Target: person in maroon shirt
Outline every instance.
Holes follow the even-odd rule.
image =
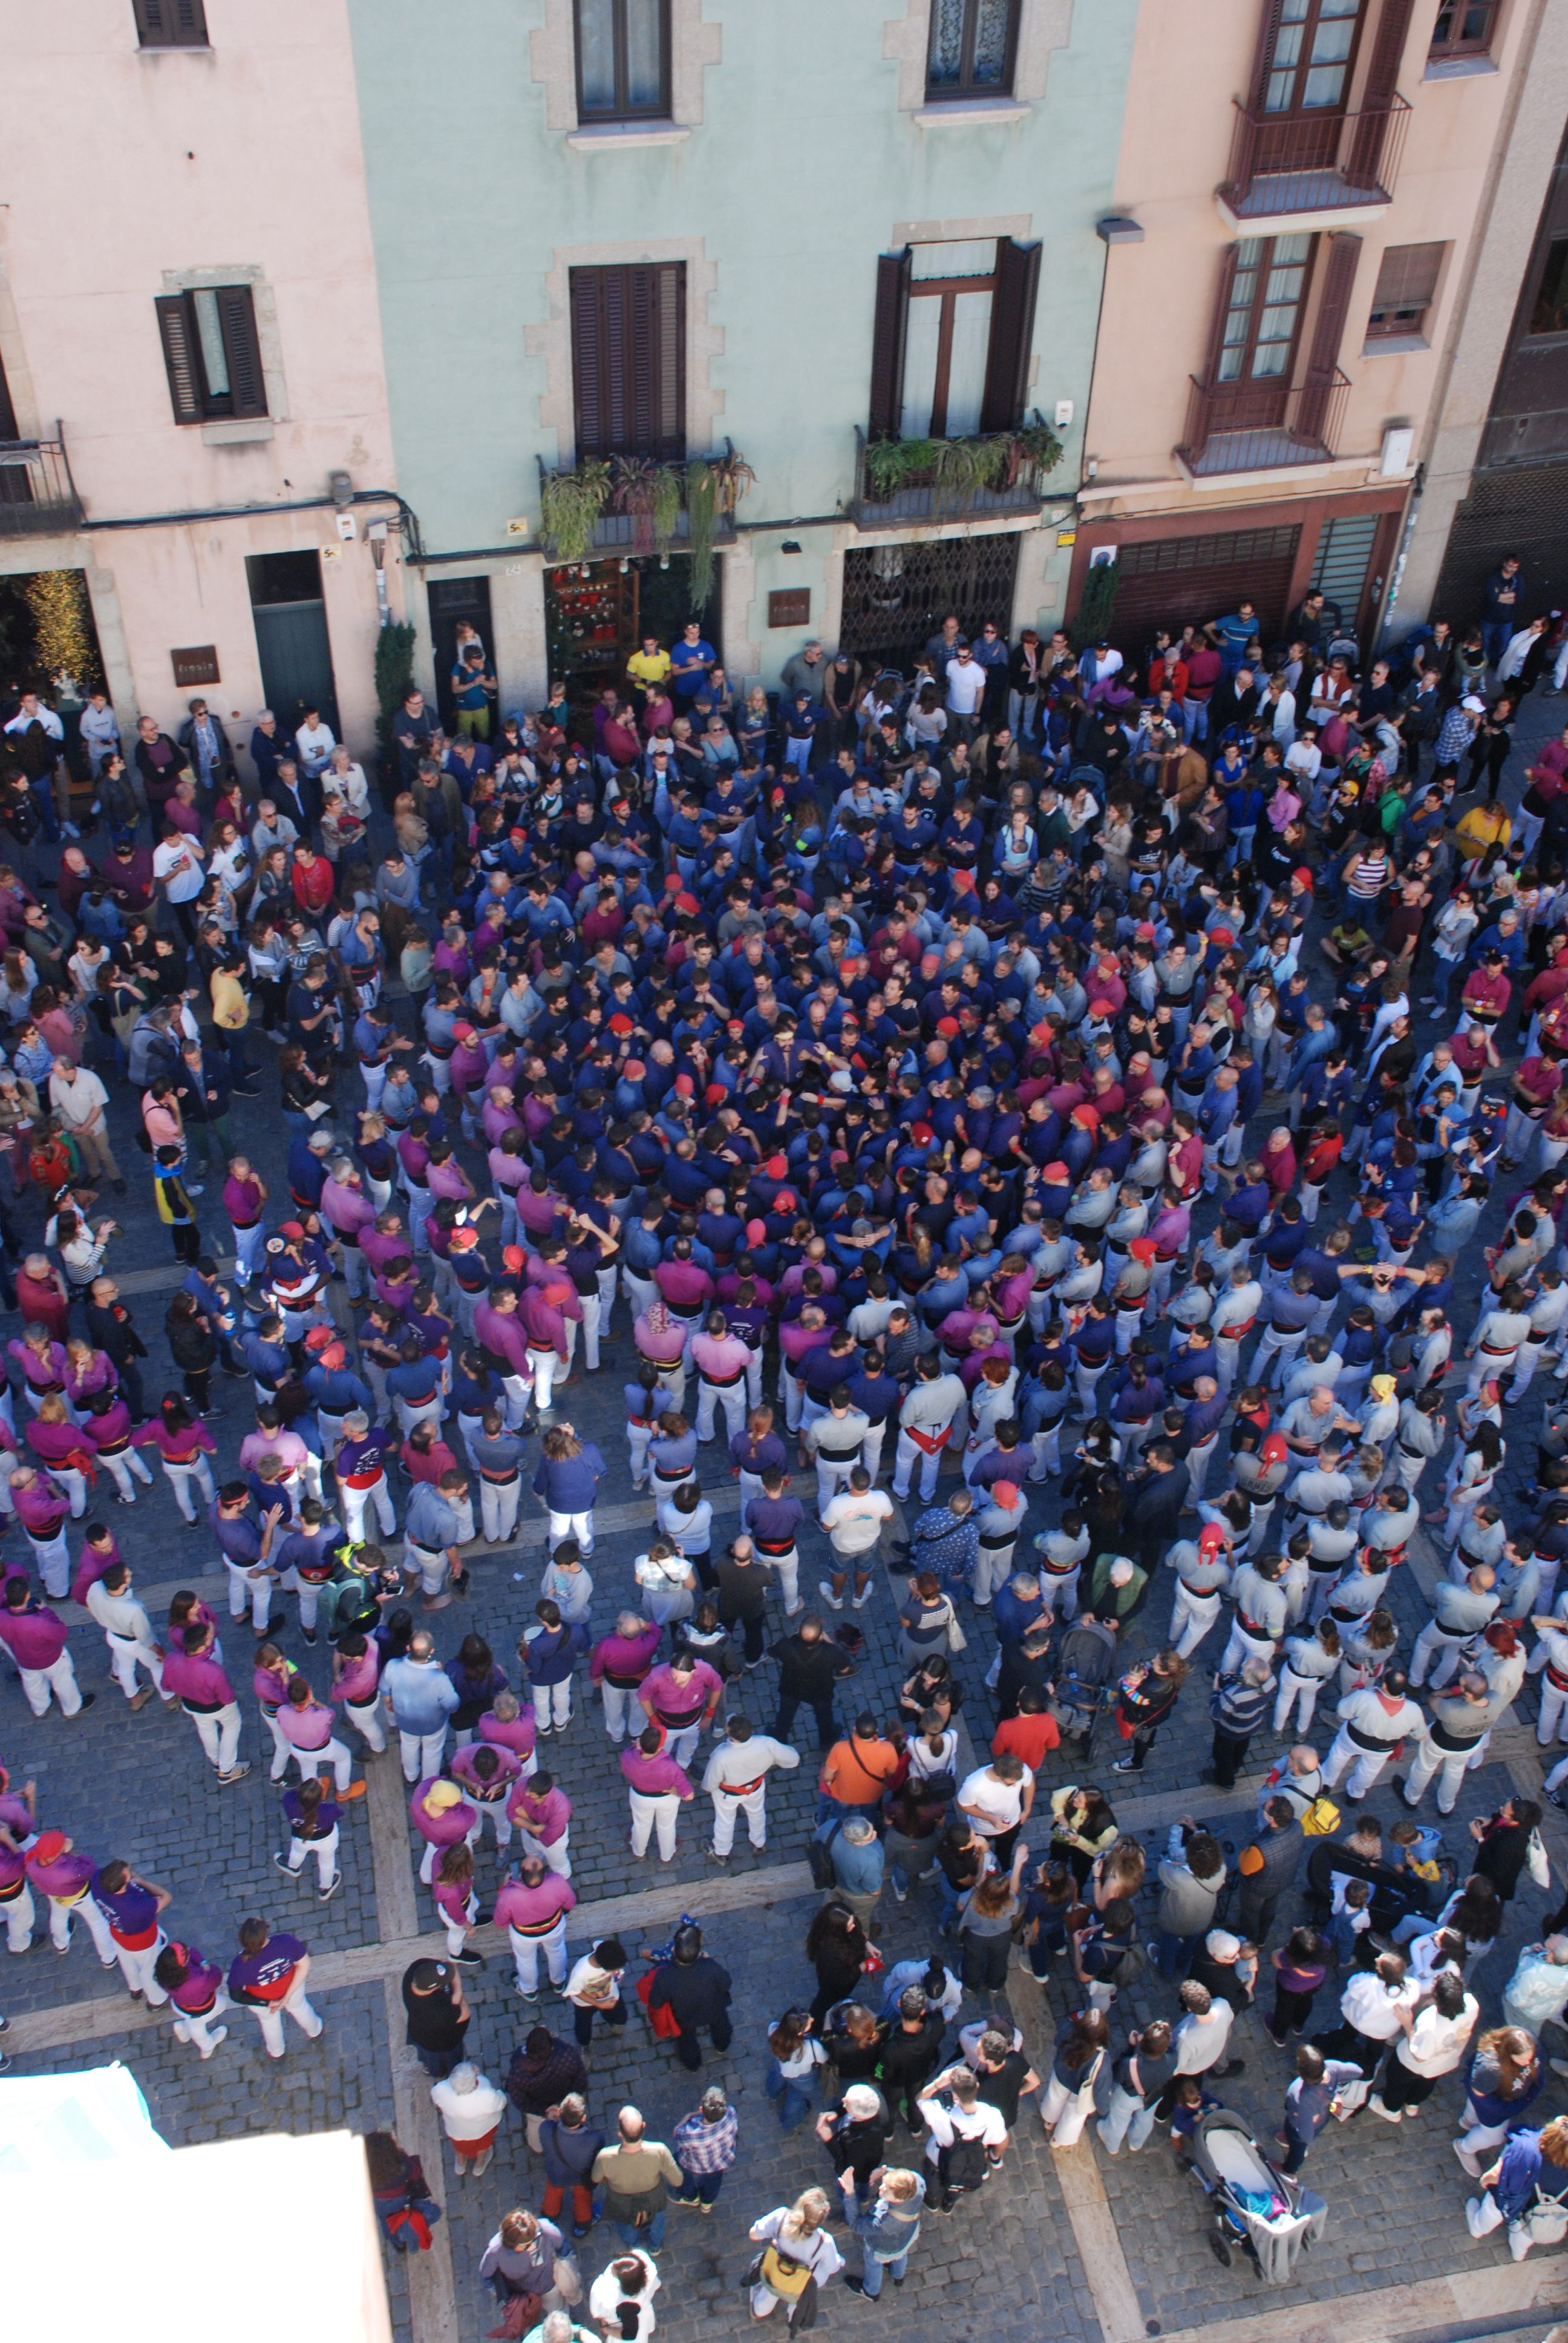
[[[0,1642],[9,1652],[20,1673],[25,1695],[35,1718],[45,1715],[52,1695],[58,1698],[63,1715],[75,1716],[95,1701],[95,1694],[79,1692],[69,1652],[65,1651],[66,1626],[50,1607],[32,1596],[25,1575],[7,1576],[0,1614]]]

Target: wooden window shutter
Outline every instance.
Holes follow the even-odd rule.
[[[139,42],[144,46],[207,45],[204,0],[134,0],[134,14]]]
[[[198,372],[190,332],[188,311],[183,295],[157,297],[156,306],[176,423],[189,426],[202,421],[203,407]]]
[[[868,435],[872,440],[899,437],[900,424],[906,332],[912,267],[912,247],[907,245],[900,252],[883,254],[878,257]]]
[[[1441,242],[1387,247],[1382,256],[1372,302],[1373,310],[1424,308],[1434,296],[1445,246]]]
[[[1397,81],[1412,17],[1414,0],[1385,0],[1373,40],[1365,85],[1345,174],[1348,184],[1358,188],[1374,187],[1392,117],[1391,109],[1397,93]]]
[[[599,457],[608,445],[602,392],[604,376],[601,280],[608,272],[589,268],[573,268],[568,278],[573,371],[576,454],[578,462]]]
[[[1322,435],[1348,317],[1352,290],[1362,251],[1362,238],[1352,234],[1336,233],[1327,237],[1323,270],[1323,289],[1313,330],[1301,408],[1300,427],[1305,437]]]
[[[1413,0],[1384,0],[1373,41],[1362,106],[1363,111],[1387,110],[1396,95],[1398,77],[1413,12]]]
[[[1251,111],[1261,112],[1265,106],[1270,69],[1283,16],[1285,0],[1265,0],[1251,88]]]
[[[250,286],[229,286],[216,288],[218,313],[228,365],[234,417],[265,417],[269,410],[255,321],[253,295]]]
[[[1224,332],[1239,264],[1239,246],[1233,244],[1227,248],[1223,257],[1211,327],[1211,338],[1204,377],[1205,383],[1211,387],[1218,382]]]
[[[685,344],[684,325],[685,263],[670,263],[631,271],[636,281],[634,307],[634,365],[638,393],[638,414],[634,442],[637,451],[665,461],[685,460]]]
[[[999,242],[996,286],[993,297],[990,339],[980,417],[981,432],[1010,431],[1021,424],[1027,390],[1041,252],[1040,242],[1024,245],[1007,237]]]

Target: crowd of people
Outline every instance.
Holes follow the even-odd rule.
[[[1522,695],[1563,688],[1568,644],[1503,564],[1468,634],[1440,621],[1371,661],[1314,591],[1275,640],[1249,605],[1131,651],[946,620],[902,674],[805,646],[773,694],[736,692],[699,627],[634,654],[622,688],[491,721],[484,644],[458,646],[455,738],[414,689],[397,715],[380,799],[317,710],[256,722],[244,779],[222,724],[199,699],[176,739],[143,718],[129,764],[104,694],[81,719],[91,794],[63,787],[58,719],[20,694],[0,803],[5,1292],[19,1321],[0,1418],[1,1634],[35,1717],[85,1710],[61,1603],[86,1605],[127,1708],[179,1707],[223,1789],[265,1758],[280,1795],[278,1869],[339,1892],[344,1814],[395,1738],[445,1958],[415,1964],[404,1996],[461,2177],[486,2168],[510,2104],[546,2173],[543,2211],[509,2214],[483,2273],[548,2331],[582,2293],[558,2214],[612,2222],[626,2250],[588,2293],[605,2333],[649,2332],[665,2197],[709,2209],[735,2147],[736,2110],[711,2090],[664,2148],[630,2107],[596,2132],[571,2060],[626,2015],[618,1941],[568,1963],[574,1791],[608,1765],[624,1782],[630,1859],[676,1858],[682,1810],[711,1810],[710,1861],[766,1846],[769,1778],[799,1765],[802,1707],[819,1743],[813,1997],[771,2026],[767,2090],[787,2128],[817,2115],[870,2294],[1001,2160],[1026,2093],[1060,2146],[1095,2116],[1108,2154],[1201,2122],[1237,2017],[1271,1985],[1270,2036],[1295,2050],[1277,2144],[1291,2176],[1332,2114],[1401,2121],[1462,2067],[1472,2230],[1545,2238],[1568,2134],[1517,2124],[1547,2079],[1538,2033],[1568,2000],[1567,1910],[1522,1955],[1494,2028],[1466,1986],[1524,1875],[1550,1885],[1536,1804],[1517,1794],[1475,1822],[1457,1864],[1439,1834],[1503,1716],[1533,1684],[1542,1751],[1568,1725],[1568,1427],[1546,1385],[1567,1378],[1568,730],[1536,751],[1515,805],[1509,760]],[[75,1926],[205,2059],[248,2008],[270,2057],[318,2031],[304,1940],[250,1915],[227,1966],[167,1928],[169,1895],[106,1848],[82,1855],[8,1776],[0,1785],[0,1898],[13,1954]],[[1177,1714],[1204,1703],[1218,1794],[1268,1751],[1252,1831],[1232,1869],[1195,1815],[1152,1868],[1097,1774],[1137,1776]],[[228,1626],[190,1589],[155,1624],[94,1499],[163,1503],[226,1570]],[[563,1993],[576,2042],[535,2027],[501,2091],[461,2055],[477,1926],[495,1924],[526,2005]],[[166,1227],[181,1271],[157,1360],[112,1272],[127,1183],[108,1131],[111,1089],[133,1091],[137,1212]],[[437,1625],[486,1552],[516,1544],[526,1472],[548,1551],[515,1656]],[[687,1925],[637,1991],[684,2068],[730,2045],[729,1978]],[[758,2317],[838,2273],[832,2193],[814,2188],[755,2225]],[[563,1393],[600,1365],[620,1311],[627,1473],[568,1417]],[[417,2161],[377,2135],[372,2180],[395,2243],[424,2243],[437,2207]],[[647,1497],[643,1550],[596,1600],[596,1504],[606,1483]],[[1002,1995],[1013,1976],[1064,1987],[1049,2073],[1035,2074]],[[883,1977],[874,1913],[930,1894],[935,1952]],[[278,1097],[290,1138],[281,1182],[238,1146],[233,1101]],[[1391,1599],[1423,1509],[1436,1585],[1408,1650]],[[840,1723],[848,1678],[896,1651],[898,1697]],[[1153,1964],[1173,2010],[1128,2035],[1112,2005]],[[1474,1305],[1454,1289],[1496,1185],[1506,1202]],[[1503,1468],[1537,1376],[1533,1468],[1513,1495]],[[1402,1805],[1438,1818],[1382,1825],[1363,1802],[1402,1762]],[[957,1658],[979,1637],[994,1724]],[[609,1752],[570,1729],[597,1693]],[[944,2050],[966,1993],[990,2006]],[[1338,2021],[1302,2039],[1325,1986]]]

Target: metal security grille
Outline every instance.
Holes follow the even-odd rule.
[[[1324,526],[1318,541],[1312,582],[1339,611],[1345,626],[1354,630],[1381,517],[1374,515],[1333,518]]]
[[[1568,606],[1568,464],[1516,468],[1479,478],[1469,498],[1460,507],[1452,525],[1432,610],[1463,627],[1481,615],[1485,578],[1507,553],[1518,554],[1522,566],[1523,606],[1527,611]]]
[[[1300,533],[1300,523],[1273,528],[1138,541],[1121,546],[1118,561],[1119,585],[1110,633],[1123,652],[1141,654],[1157,626],[1206,621],[1232,609],[1243,595],[1254,602],[1265,635],[1282,627]]]
[[[966,633],[973,634],[990,618],[1005,633],[1010,631],[1018,548],[1016,532],[851,549],[845,554],[839,646],[856,657],[906,669],[950,611],[956,612]]]

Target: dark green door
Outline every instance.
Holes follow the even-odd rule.
[[[249,558],[246,564],[264,692],[281,729],[293,732],[307,709],[315,706],[337,735],[342,736],[336,699],[329,639],[317,553],[309,552]]]

